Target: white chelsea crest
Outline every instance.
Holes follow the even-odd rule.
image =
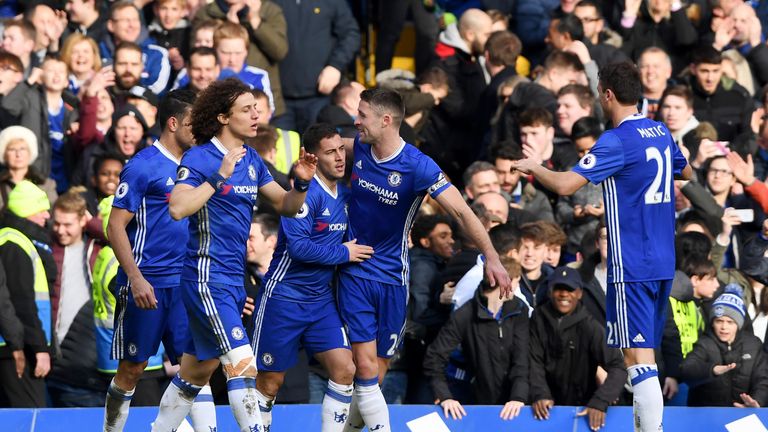
[[[390,172],[387,178],[389,185],[393,187],[396,187],[400,185],[402,181],[402,174],[396,171],[392,171],[394,172]]]
[[[252,181],[256,181],[257,176],[256,171],[253,165],[249,165],[248,169],[248,173],[249,177]]]

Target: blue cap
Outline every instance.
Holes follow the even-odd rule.
[[[551,291],[557,286],[572,291],[583,288],[583,282],[577,270],[566,266],[562,266],[555,269],[553,273],[549,277],[548,285]]]

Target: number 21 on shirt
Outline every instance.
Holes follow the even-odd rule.
[[[672,175],[672,166],[671,151],[668,145],[664,150],[663,156],[657,147],[649,147],[645,149],[646,157],[646,161],[656,165],[656,174],[650,186],[645,194],[645,204],[652,204],[667,203],[671,201],[670,185],[671,183],[669,176]],[[661,190],[662,180],[664,185],[663,190]]]

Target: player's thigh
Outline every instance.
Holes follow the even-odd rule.
[[[406,286],[381,284],[380,301],[379,307],[377,311],[378,330],[377,337],[377,354],[379,358],[388,359],[393,357],[402,344],[406,318],[408,290]]]
[[[379,297],[380,291],[375,282],[343,273],[339,277],[339,285],[337,295],[339,314],[346,327],[350,343],[360,343],[376,341],[378,324],[377,319],[377,310],[379,306]]]
[[[167,309],[165,325],[163,333],[162,341],[168,356],[172,364],[177,364],[177,360],[180,359],[189,343],[190,337],[187,313],[183,303],[181,289],[177,287],[165,289],[168,306]]]
[[[661,338],[656,336],[658,301],[659,291],[655,282],[647,282],[634,282],[612,283],[608,286],[606,301],[606,319],[607,323],[606,336],[608,345],[612,347],[625,348],[654,348]]]
[[[302,334],[311,322],[303,312],[301,303],[293,302],[271,298],[262,294],[258,299],[255,320],[255,327],[252,346],[257,362],[258,371],[281,372],[291,368],[297,361],[300,341]]]
[[[113,337],[112,344],[112,355],[113,359],[128,360],[134,363],[141,363],[147,360],[157,352],[162,335],[162,331],[165,321],[165,310],[163,303],[159,301],[157,309],[141,309],[135,303],[131,294],[129,286],[119,286],[116,305]]]
[[[340,379],[348,376],[350,381],[355,371],[349,339],[333,302],[327,301],[312,305],[311,314],[316,318],[302,335],[302,344],[309,354],[315,357],[331,375],[331,379]]]
[[[200,361],[218,357],[243,345],[250,345],[250,341],[245,333],[241,319],[242,308],[245,301],[245,293],[243,287],[211,283],[204,283],[193,281],[182,281],[183,299],[187,311],[189,322],[189,328],[194,348],[194,354]]]

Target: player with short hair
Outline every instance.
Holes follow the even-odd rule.
[[[354,239],[343,243],[348,224],[347,205],[349,189],[338,181],[345,175],[345,147],[336,129],[329,124],[321,123],[310,126],[303,135],[304,149],[318,156],[318,169],[310,185],[304,205],[295,218],[282,218],[278,235],[278,242],[258,300],[253,345],[259,371],[257,385],[265,428],[271,424],[271,408],[278,390],[282,384],[286,370],[294,365],[301,345],[322,364],[330,374],[322,408],[322,432],[341,431],[347,418],[353,389],[354,366],[347,336],[338,313],[331,285],[336,266],[350,262],[359,262],[371,257],[374,249],[357,243]]]
[[[189,344],[182,358],[180,370],[164,393],[152,431],[174,431],[189,411],[193,401],[220,362],[226,375],[230,405],[241,430],[261,430],[261,418],[256,395],[256,365],[249,339],[244,330],[241,319],[245,298],[244,282],[246,250],[254,205],[260,193],[283,215],[295,215],[302,206],[309,183],[315,172],[316,156],[304,152],[295,167],[294,189],[287,192],[274,182],[264,163],[253,149],[244,146],[245,139],[256,136],[258,119],[255,101],[249,87],[234,77],[213,83],[199,94],[192,110],[192,132],[198,145],[186,152],[177,172],[176,185],[170,195],[170,215],[176,220],[189,217],[189,238],[183,263],[181,289],[188,316],[193,344]]]
[[[354,164],[351,178],[352,188],[349,209],[349,237],[373,248],[376,252],[370,259],[341,268],[338,296],[339,310],[348,330],[356,367],[354,395],[356,399],[351,408],[346,430],[360,430],[366,423],[371,431],[390,431],[389,416],[379,384],[386,372],[389,361],[400,345],[404,329],[409,280],[408,233],[424,197],[428,193],[457,221],[460,228],[478,247],[487,258],[486,273],[492,285],[499,286],[503,295],[510,293],[511,282],[496,253],[484,228],[455,187],[451,185],[435,162],[416,148],[400,138],[399,129],[405,113],[403,100],[396,91],[385,89],[371,89],[362,92],[355,124],[359,132],[354,145]]]
[[[117,371],[108,389],[105,404],[104,431],[121,431],[124,427],[135,388],[150,358],[157,353],[161,339],[170,360],[175,364],[188,344],[188,323],[179,288],[181,272],[181,259],[187,234],[187,221],[173,221],[168,212],[168,197],[174,186],[175,174],[182,155],[193,143],[188,114],[195,95],[187,91],[173,91],[162,102],[159,120],[163,127],[161,137],[151,146],[140,151],[125,165],[116,191],[108,226],[108,235],[120,267],[116,276],[117,300],[111,357],[119,361]],[[215,411],[210,398],[210,388],[206,387],[193,412],[193,422],[198,430],[208,430],[208,426],[216,427]]]
[[[554,173],[528,158],[514,162],[513,167],[525,173],[532,173],[541,184],[560,195],[571,195],[588,182],[602,183],[609,243],[608,253],[607,340],[609,346],[622,348],[633,388],[635,431],[662,431],[663,398],[658,380],[653,348],[660,343],[666,315],[665,311],[675,269],[674,242],[675,216],[673,178],[689,179],[692,172],[667,127],[637,112],[637,104],[642,95],[640,76],[635,66],[628,62],[610,64],[601,70],[598,88],[600,103],[616,128],[604,133],[592,148],[571,171]]]

